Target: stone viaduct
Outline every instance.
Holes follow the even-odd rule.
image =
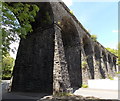
[[[81,87],[82,84],[86,84],[88,79],[107,78],[112,77],[115,75],[116,69],[116,61],[117,57],[105,49],[99,42],[95,41],[92,40],[91,36],[76,18],[73,14],[71,14],[69,9],[67,7],[63,2],[50,2],[42,3],[38,2],[40,3],[33,3],[36,4],[40,7],[40,11],[38,13],[36,17],[36,21],[33,23],[31,23],[34,31],[33,32],[28,34],[26,38],[27,39],[21,39],[13,72],[13,74],[12,91],[33,92],[53,93],[60,92],[69,92],[76,89]]]

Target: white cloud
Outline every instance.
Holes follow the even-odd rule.
[[[73,3],[73,1],[71,0],[62,0],[69,8]]]
[[[118,30],[112,30],[113,33],[118,33]]]

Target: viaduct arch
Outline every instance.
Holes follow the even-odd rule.
[[[73,14],[71,14],[69,9],[67,7],[63,2],[47,2],[43,3],[37,2],[39,3],[34,3],[37,4],[40,8],[40,10],[37,15],[35,20],[36,20],[32,25],[34,31],[31,33],[29,33],[26,39],[21,39],[20,44],[18,50],[17,56],[13,73],[13,80],[12,91],[33,92],[37,92],[50,93],[50,94],[58,92],[70,92],[80,87],[83,83],[87,83],[87,79],[106,78],[109,76],[114,76],[116,71],[116,61],[117,57],[105,49],[99,42],[93,41],[90,35]],[[82,61],[84,58],[87,63],[85,71],[82,67]]]

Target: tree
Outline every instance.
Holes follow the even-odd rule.
[[[1,14],[0,15],[2,15],[2,21],[0,21],[0,23],[2,31],[2,41],[1,46],[3,55],[6,55],[10,50],[10,45],[11,43],[16,41],[20,37],[25,38],[25,36],[26,36],[28,32],[33,32],[32,27],[30,23],[35,21],[35,17],[37,12],[39,11],[39,7],[37,5],[30,3],[11,2],[3,3],[5,2],[0,2],[1,5],[2,3],[2,6],[0,6],[2,10]]]
[[[2,78],[10,78],[11,76],[14,64],[14,59],[11,57],[10,56],[8,53],[6,56],[3,56],[2,63]]]
[[[106,48],[106,49],[115,55],[118,56],[117,64],[120,65],[120,43],[119,43],[118,47],[118,51],[117,49]]]
[[[118,50],[117,49],[107,48],[106,49],[115,55],[118,56]]]

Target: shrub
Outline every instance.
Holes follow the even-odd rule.
[[[120,71],[119,71],[117,72],[116,73],[116,74],[120,74]]]
[[[11,74],[3,74],[2,76],[2,80],[10,80],[11,78]]]
[[[14,60],[8,53],[7,55],[3,57],[2,64],[2,79],[10,79],[12,74],[14,64]]]
[[[115,80],[110,76],[108,76],[108,79],[113,80]]]
[[[82,87],[83,88],[88,88],[88,85],[83,84]]]

